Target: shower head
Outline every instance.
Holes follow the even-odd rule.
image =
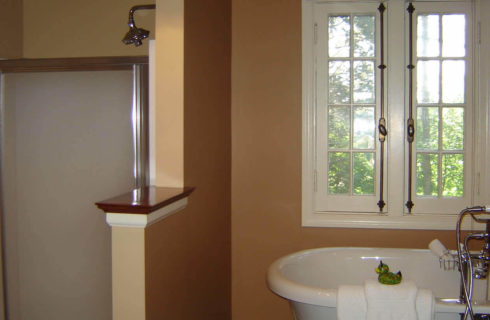
[[[130,27],[130,29],[123,39],[122,40],[123,44],[129,45],[134,43],[135,45],[136,46],[140,46],[142,44],[142,40],[148,37],[150,32],[147,30],[135,27]]]
[[[134,43],[136,47],[142,45],[142,40],[146,39],[149,35],[150,31],[140,28],[136,27],[134,20],[134,12],[138,10],[147,9],[155,9],[157,5],[151,4],[147,5],[137,5],[132,7],[129,12],[129,16],[128,25],[130,29],[122,40],[123,43],[128,45]]]

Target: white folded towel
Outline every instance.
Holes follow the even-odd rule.
[[[395,285],[387,285],[381,284],[376,280],[367,280],[364,286],[346,285],[340,286],[337,291],[337,319],[340,320],[379,320],[434,320],[434,308],[435,300],[432,291],[428,289],[417,289],[413,281],[402,280],[402,283]]]
[[[337,293],[337,320],[356,320],[365,319],[366,315],[366,310],[367,306],[364,291],[364,286],[343,285],[338,288]]]
[[[364,287],[367,304],[367,309],[366,320],[417,320],[416,304],[417,288],[414,282],[405,280],[396,285],[387,285],[381,284],[376,280],[367,280]]]
[[[416,309],[418,317],[418,320],[434,320],[434,309],[435,299],[431,290],[427,289],[419,289],[417,293],[416,302]]]

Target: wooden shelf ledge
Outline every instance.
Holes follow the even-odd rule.
[[[194,191],[195,187],[173,188],[149,186],[139,189],[134,189],[133,191],[96,203],[97,207],[107,213],[148,214],[172,203],[189,196]]]
[[[131,227],[145,227],[171,214],[184,208],[187,204],[187,197],[194,191],[195,187],[173,188],[149,186],[144,188],[136,189],[130,192],[102,201],[96,203],[97,207],[106,213],[106,221],[110,226]]]

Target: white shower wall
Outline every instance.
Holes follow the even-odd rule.
[[[111,276],[110,229],[105,223],[103,214],[94,206],[94,202],[128,191],[134,186],[132,171],[131,121],[132,71],[95,71],[89,72],[25,73],[4,75],[3,134],[3,177],[5,257],[8,320],[111,319]]]

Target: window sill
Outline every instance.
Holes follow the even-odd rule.
[[[406,229],[429,230],[455,230],[458,217],[458,215],[439,215],[441,214],[428,215],[406,214],[397,216],[384,214],[362,213],[326,212],[303,212],[302,223],[302,227],[321,227],[344,228],[360,228],[383,229]],[[467,219],[463,220],[462,230],[480,229],[480,225],[475,225]],[[485,228],[482,224],[481,228]]]

